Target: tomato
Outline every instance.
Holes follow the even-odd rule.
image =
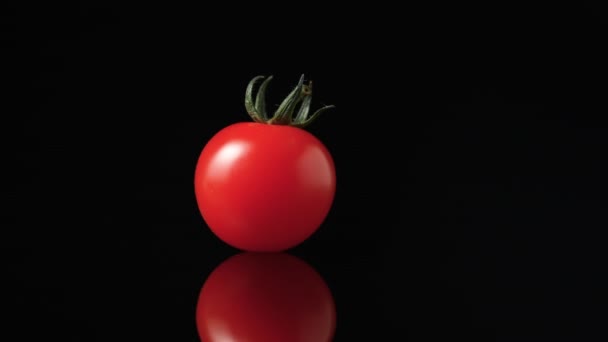
[[[262,342],[331,342],[334,335],[336,324],[336,312],[333,297],[323,278],[310,266],[300,259],[286,253],[258,253],[244,252],[231,257],[222,263],[209,275],[200,292],[196,310],[196,323],[199,336],[203,342],[237,341]]]
[[[266,252],[278,252],[294,247],[310,237],[320,226],[328,214],[333,202],[336,188],[335,166],[331,154],[321,141],[303,128],[321,111],[330,107],[323,107],[309,119],[307,113],[310,102],[310,86],[304,87],[302,77],[298,86],[279,108],[270,120],[262,113],[263,106],[254,107],[252,100],[246,102],[248,110],[255,122],[242,122],[233,124],[221,130],[210,139],[202,150],[196,166],[194,186],[198,207],[203,218],[213,233],[224,242],[240,250]],[[294,117],[290,103],[301,102],[300,112]],[[252,84],[246,92],[250,98]]]

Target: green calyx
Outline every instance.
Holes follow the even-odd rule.
[[[248,85],[246,90],[245,101],[245,106],[248,113],[255,122],[278,125],[288,125],[302,128],[307,126],[326,110],[335,107],[332,105],[325,106],[319,109],[311,115],[309,115],[312,97],[312,81],[304,85],[304,75],[302,75],[297,85],[287,97],[283,101],[271,117],[268,116],[266,109],[265,95],[267,86],[273,77],[258,76],[252,79]],[[253,88],[261,79],[265,79],[260,85],[254,100]]]

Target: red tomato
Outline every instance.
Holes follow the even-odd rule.
[[[288,120],[281,124],[272,124],[257,120],[259,122],[237,123],[223,129],[210,139],[202,151],[197,164],[195,174],[195,191],[197,203],[204,220],[215,235],[228,244],[241,250],[278,252],[296,246],[311,236],[319,227],[327,216],[334,198],[336,179],[333,159],[323,143],[295,123]],[[306,115],[299,116],[301,121]]]
[[[218,266],[209,276],[202,287],[196,309],[196,320],[199,336],[203,342],[237,341],[260,342],[331,342],[334,335],[336,323],[335,306],[331,292],[322,278],[314,269],[303,261],[291,255],[280,253],[241,253],[230,258]]]
[[[195,189],[199,207],[203,217],[210,228],[220,239],[239,249],[253,251],[281,251],[299,244],[313,234],[326,217],[333,201],[336,181],[333,161],[330,154],[320,141],[309,133],[299,128],[258,123],[238,123],[223,129],[210,140],[202,152],[195,172]]]

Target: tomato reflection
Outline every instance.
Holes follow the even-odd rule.
[[[298,258],[284,253],[253,253],[245,252],[231,257],[218,266],[206,280],[200,292],[196,313],[196,322],[200,338],[204,342],[238,342],[242,341],[255,342],[331,342],[334,334],[336,321],[335,306],[331,292],[322,278],[311,266]]]

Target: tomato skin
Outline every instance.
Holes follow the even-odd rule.
[[[336,181],[334,162],[327,148],[313,135],[302,129],[285,125],[273,125],[251,122],[233,124],[223,129],[210,139],[201,152],[195,171],[195,193],[199,209],[205,221],[214,234],[229,245],[242,250],[265,252],[278,252],[294,247],[310,237],[324,221],[334,200]]]
[[[245,252],[233,256],[219,265],[208,277],[201,289],[196,309],[196,324],[199,336],[203,342],[237,341],[262,342],[331,342],[335,333],[336,321],[335,304],[330,290],[320,275],[310,266],[300,259],[286,253],[257,253]]]

